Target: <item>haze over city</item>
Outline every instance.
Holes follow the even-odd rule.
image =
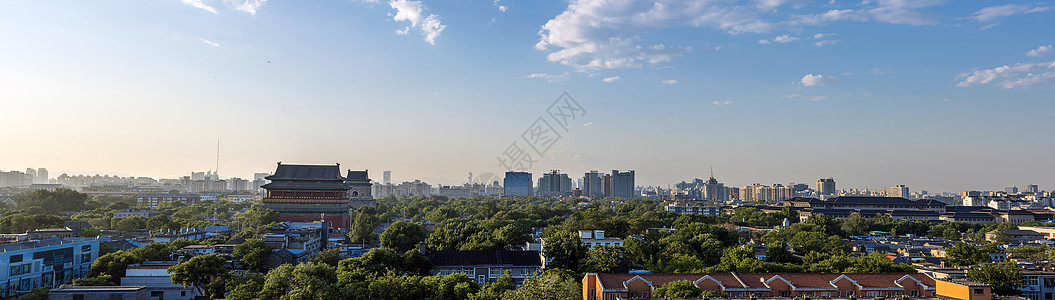
[[[0,132],[0,171],[45,167],[53,174],[114,174],[168,178],[216,168],[216,146],[220,139],[219,171],[223,177],[274,171],[277,162],[327,164],[372,171],[392,170],[395,180],[429,179],[438,184],[463,183],[468,172],[503,174],[497,158],[565,91],[585,110],[529,171],[538,174],[555,169],[577,176],[591,170],[637,170],[637,185],[666,185],[711,174],[731,186],[796,182],[812,184],[819,178],[836,177],[840,188],[883,188],[904,183],[914,190],[957,191],[1037,184],[1046,191],[1055,188],[1052,130],[1055,126],[1055,60],[1052,3],[1024,1],[615,1],[601,7],[600,1],[236,1],[175,0],[169,1],[4,1],[0,8],[0,101],[8,127]]]

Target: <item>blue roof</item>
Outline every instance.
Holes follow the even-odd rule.
[[[288,248],[284,250],[286,250],[294,254],[298,254],[303,252],[306,250],[300,249],[288,249]]]

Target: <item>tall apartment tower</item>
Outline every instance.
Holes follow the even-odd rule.
[[[1026,193],[1038,194],[1039,192],[1039,186],[1035,184],[1028,184],[1023,187],[1023,192]]]
[[[903,185],[894,185],[896,186],[890,188],[889,195],[887,196],[892,197],[899,197],[908,199],[910,195],[909,194],[909,189],[907,186]]]
[[[1011,195],[1018,194],[1019,190],[1017,187],[1013,186],[1007,186],[1009,187],[1005,187],[1005,192],[1009,195]]]
[[[37,183],[45,184],[49,183],[50,178],[47,169],[43,168],[39,168],[36,173],[36,179]]]
[[[836,183],[833,178],[829,178],[825,179],[822,178],[817,181],[817,190],[818,196],[822,197],[831,196],[835,196],[837,192],[836,187]]]
[[[636,198],[635,191],[635,171],[631,170],[627,172],[620,172],[617,170],[612,170],[610,177],[610,187],[611,197],[631,199]]]
[[[567,196],[571,195],[572,191],[571,178],[566,174],[562,174],[557,170],[553,170],[549,173],[545,173],[538,181],[538,195],[545,197]]]
[[[504,194],[507,196],[533,196],[532,178],[532,174],[527,172],[520,172],[508,171],[505,173],[504,184]]]
[[[583,195],[591,199],[601,199],[605,196],[604,179],[605,175],[596,171],[592,171],[585,174],[583,179],[582,184],[581,190]]]
[[[383,179],[382,183],[385,185],[387,185],[391,184],[391,171],[383,171]]]

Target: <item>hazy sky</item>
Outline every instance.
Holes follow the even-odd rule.
[[[934,191],[989,189],[1032,183],[1048,190],[1055,188],[1055,34],[1055,6],[1052,2],[903,0],[855,1],[588,0],[372,1],[161,0],[157,1],[0,1],[0,171],[46,166],[52,174],[95,172],[170,178],[215,168],[216,140],[221,139],[220,174],[227,177],[274,171],[275,163],[341,163],[344,168],[367,168],[378,181],[382,170],[392,170],[395,180],[423,178],[448,184],[464,182],[468,173],[504,172],[497,159],[565,90],[586,110],[531,169],[536,174],[556,168],[578,177],[590,170],[635,169],[639,185],[660,185],[707,176],[712,166],[718,179],[732,186],[813,181],[833,176],[841,188],[882,188],[897,184]]]

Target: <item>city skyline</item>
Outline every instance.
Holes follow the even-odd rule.
[[[1043,30],[1055,24],[1050,2],[867,1],[848,3],[805,1],[615,1],[605,8],[592,1],[481,1],[473,4],[432,1],[343,1],[321,2],[175,0],[152,2],[6,2],[0,10],[0,100],[13,127],[0,132],[0,171],[47,167],[53,178],[63,173],[109,173],[169,179],[215,168],[217,138],[221,140],[219,173],[244,178],[274,169],[275,163],[341,164],[351,170],[394,171],[394,181],[418,178],[449,184],[463,181],[466,172],[504,174],[495,158],[565,91],[587,110],[529,171],[537,175],[556,168],[572,175],[597,170],[637,170],[637,185],[663,186],[706,176],[710,167],[727,186],[797,182],[811,184],[819,178],[834,177],[840,186],[883,190],[903,183],[914,191],[1000,190],[1009,185],[1037,184],[1052,190],[1051,130],[1055,125],[1053,38]]]

